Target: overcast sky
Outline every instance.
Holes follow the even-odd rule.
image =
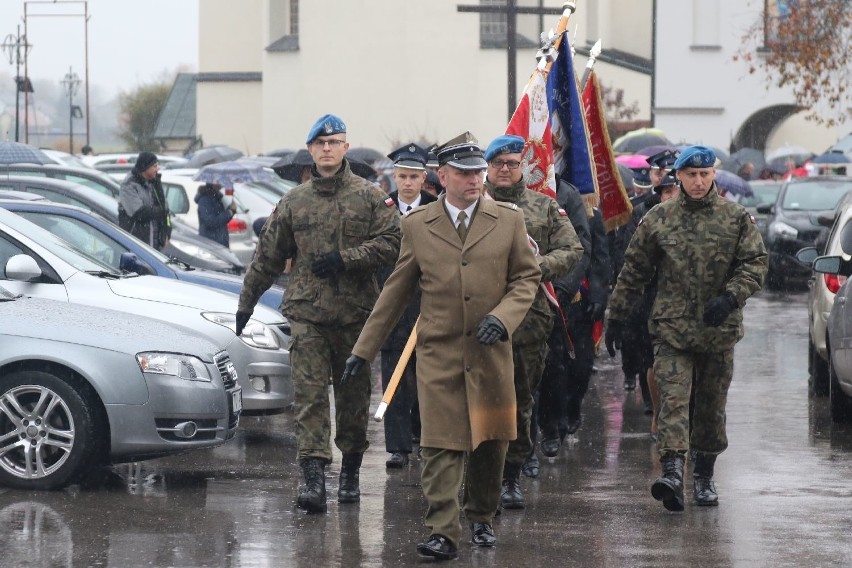
[[[197,71],[198,55],[198,0],[88,0],[89,76],[91,86],[100,86],[110,95],[159,79],[165,71],[169,73],[180,67],[188,71]],[[29,78],[61,81],[71,66],[82,80],[85,74],[85,50],[84,1],[60,2],[27,1],[27,36],[32,47],[28,60]],[[17,32],[17,23],[24,34],[24,0],[0,0],[0,39]],[[11,76],[15,74],[14,65],[9,65],[8,54],[4,51],[0,63]],[[74,17],[55,17],[59,14],[80,14]],[[48,18],[37,14],[52,14]]]

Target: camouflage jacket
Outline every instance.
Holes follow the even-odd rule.
[[[527,190],[522,181],[508,188],[496,188],[486,179],[485,187],[489,195],[498,201],[515,203],[522,209],[527,232],[536,242],[539,248],[539,264],[542,274],[541,282],[549,282],[558,277],[566,275],[581,258],[585,251],[566,213],[553,198],[540,193]],[[543,341],[547,338],[552,327],[552,311],[540,287],[532,306],[513,335],[513,343],[521,345]]]
[[[742,308],[749,297],[761,288],[767,271],[767,253],[762,239],[750,214],[740,205],[718,196],[715,186],[700,200],[692,199],[682,191],[677,198],[660,204],[650,210],[638,226],[625,255],[625,262],[610,300],[609,317],[613,320],[625,321],[654,274],[658,272],[658,292],[652,308],[649,328],[653,336],[679,349],[703,352],[715,352],[731,349],[742,336]],[[708,300],[729,291],[735,297],[739,307],[717,328],[703,324],[704,303]]]
[[[365,321],[378,297],[379,290],[374,276],[377,268],[395,263],[399,252],[401,235],[398,212],[393,201],[373,184],[351,173],[348,161],[338,173],[328,179],[315,176],[309,181],[294,188],[280,200],[261,233],[255,255],[247,270],[238,305],[241,311],[251,311],[260,296],[282,272],[288,259],[293,259],[288,285],[281,308],[282,313],[290,319],[318,324],[336,324],[343,325]],[[339,250],[345,267],[345,271],[331,278],[317,278],[311,270],[311,264],[318,256]]]

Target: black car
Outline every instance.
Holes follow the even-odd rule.
[[[73,205],[95,212],[118,226],[118,203],[116,199],[90,187],[62,180],[30,176],[0,175],[0,190],[12,190],[38,194],[51,201]],[[176,258],[194,267],[241,275],[245,268],[244,264],[228,249],[220,244],[198,235],[196,230],[172,218],[172,234],[169,245],[162,252],[168,256]]]
[[[783,185],[774,204],[762,204],[757,207],[757,213],[767,214],[765,240],[769,255],[769,270],[767,278],[767,286],[779,288],[789,281],[805,282],[811,275],[811,267],[801,263],[794,256],[802,248],[815,246],[818,239],[827,229],[819,220],[820,216],[831,215],[839,202],[848,191],[852,190],[852,178],[845,176],[817,176],[819,177],[792,178]]]

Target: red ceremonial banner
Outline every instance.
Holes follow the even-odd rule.
[[[631,217],[632,205],[624,188],[620,173],[617,166],[607,128],[600,91],[600,87],[595,72],[591,71],[582,95],[582,100],[591,146],[591,150],[599,192],[600,206],[605,228],[608,232],[626,223]]]

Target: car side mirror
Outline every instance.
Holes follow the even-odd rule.
[[[760,204],[762,205],[758,205],[756,209],[757,213],[762,214],[770,214],[773,212],[774,204]]]
[[[815,247],[807,247],[799,250],[796,254],[796,259],[801,263],[807,266],[812,266],[814,260],[820,255]]]
[[[43,274],[36,261],[30,256],[23,254],[19,254],[11,257],[7,262],[5,268],[6,279],[19,281],[30,282],[39,278]]]
[[[833,227],[834,223],[836,219],[836,213],[830,214],[822,214],[817,216],[816,219],[818,225],[829,228]]]
[[[147,264],[140,260],[136,254],[131,252],[125,252],[120,255],[119,268],[122,272],[131,272],[142,275],[149,274],[153,274],[153,272]]]
[[[813,269],[815,272],[827,274],[840,274],[842,262],[842,257],[838,256],[823,256],[816,258],[813,262]]]

